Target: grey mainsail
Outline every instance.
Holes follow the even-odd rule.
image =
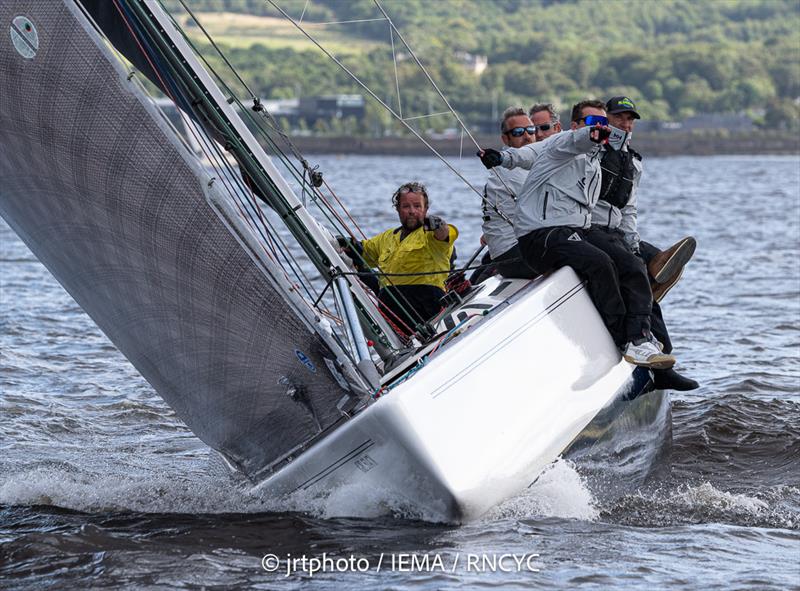
[[[72,1],[6,0],[0,4],[0,153],[0,214],[127,358],[202,440],[221,452],[247,474],[254,475],[338,421],[341,415],[336,405],[347,392],[341,375],[333,373],[340,355],[331,339],[314,330],[314,315],[288,296],[281,269],[265,257],[258,261],[241,237],[236,237],[213,204],[225,201],[189,151],[180,143],[143,93],[125,77],[127,73]]]

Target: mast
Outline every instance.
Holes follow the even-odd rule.
[[[257,192],[277,213],[323,277],[332,282],[350,269],[320,229],[316,221],[297,197],[215,82],[202,65],[182,34],[157,0],[133,0],[127,4],[135,13],[140,24],[147,31],[150,41],[156,44],[173,73],[184,89],[199,117],[207,122],[208,126],[224,138],[225,146],[235,157],[241,169],[253,184]],[[352,294],[354,306],[344,306],[345,310],[357,309],[359,316],[366,324],[367,332],[386,348],[399,349],[403,346],[398,337],[370,300],[362,286],[345,275],[349,285],[348,294],[339,294],[346,298]]]

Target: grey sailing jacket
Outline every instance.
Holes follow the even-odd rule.
[[[517,244],[517,240],[512,223],[514,218],[517,198],[530,171],[523,168],[507,169],[495,166],[491,171],[488,179],[484,188],[483,219],[482,230],[490,255],[494,259],[507,252]],[[502,212],[509,221],[502,218],[496,211]]]
[[[632,190],[628,203],[621,209],[603,200],[598,200],[592,211],[591,224],[610,229],[618,229],[624,234],[625,242],[632,251],[638,251],[640,238],[637,228],[637,213],[638,187],[643,170],[642,163],[637,157],[632,159],[635,170]],[[627,152],[627,144],[622,149]],[[611,148],[603,146],[602,150]],[[602,159],[602,151],[599,155]]]
[[[591,223],[591,211],[597,200],[600,188],[600,146],[589,139],[591,128],[586,127],[575,130],[563,131],[544,140],[517,149],[511,148],[503,152],[502,166],[506,168],[522,168],[531,170],[517,199],[514,222],[516,234],[518,238],[538,229],[559,226],[589,228]]]

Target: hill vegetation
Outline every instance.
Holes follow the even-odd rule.
[[[634,99],[645,119],[678,120],[700,113],[746,113],[765,128],[800,129],[800,4],[795,0],[439,0],[384,0],[381,4],[456,109],[471,125],[490,123],[506,105],[553,101],[564,110],[581,98],[625,94]],[[195,0],[189,4],[251,87],[265,98],[362,92],[352,80],[265,0]],[[305,28],[383,99],[408,118],[445,110],[440,100],[387,24],[374,0],[274,0],[294,19],[302,18]],[[391,119],[379,109],[370,107],[362,132],[392,129]],[[487,56],[489,65],[480,75],[466,64],[467,54]],[[451,117],[427,118],[422,126],[437,129],[454,126]],[[187,33],[203,46],[202,30],[184,17]],[[398,57],[396,77],[391,42]],[[355,23],[319,25],[345,20]],[[183,9],[173,0],[178,15]]]

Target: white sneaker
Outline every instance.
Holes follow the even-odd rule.
[[[651,340],[647,340],[637,345],[630,341],[626,346],[623,355],[625,360],[635,365],[647,367],[655,369],[669,369],[677,362],[673,356],[663,353],[657,345],[655,339]]]

